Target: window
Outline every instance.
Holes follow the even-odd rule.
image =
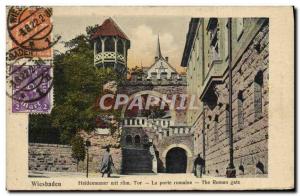
[[[105,42],[105,51],[110,52],[114,52],[115,50],[115,42],[113,38],[111,37],[110,37],[106,39]]]
[[[242,91],[239,91],[238,96],[237,102],[238,104],[238,128],[239,130],[243,128],[243,122],[244,124],[243,117],[244,119],[243,114],[243,95]]]
[[[218,143],[219,139],[218,130],[218,123],[219,119],[218,121],[218,115],[216,115],[214,121],[214,131],[215,143]]]
[[[242,18],[238,18],[236,19],[237,23],[236,29],[237,35],[237,40],[240,40],[241,36],[242,36],[244,27],[244,19]]]
[[[255,77],[254,82],[254,105],[255,119],[257,119],[261,117],[262,113],[262,94],[263,78],[263,74],[260,70]]]
[[[141,142],[140,136],[138,135],[136,135],[134,139],[135,140],[135,144],[140,144]]]
[[[126,144],[130,144],[131,146],[132,142],[132,136],[131,135],[127,135],[126,138]]]
[[[217,60],[218,60],[220,56],[218,55],[220,54],[219,49],[219,22],[217,18],[212,18],[209,23],[210,39],[211,55],[212,61]]]

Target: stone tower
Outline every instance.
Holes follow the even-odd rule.
[[[116,24],[112,18],[109,18],[104,21],[102,25],[98,27],[92,37],[94,44],[94,66],[101,68],[112,68],[122,75],[126,75],[127,71],[127,51],[130,47],[130,40],[117,24]]]

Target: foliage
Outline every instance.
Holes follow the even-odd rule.
[[[129,71],[132,73],[134,73],[138,76],[142,76],[144,73],[143,69],[141,67],[137,67],[137,66],[133,68]]]
[[[109,81],[116,80],[118,85],[123,79],[117,75],[114,70],[108,69],[99,69],[94,66],[93,44],[90,38],[93,31],[94,27],[87,27],[88,31],[86,35],[80,35],[65,43],[65,44],[68,49],[65,53],[61,53],[54,56],[54,76],[53,80],[54,86],[54,106],[50,115],[39,116],[37,115],[30,115],[29,128],[29,137],[31,142],[61,143],[66,144],[70,144],[71,138],[80,130],[84,130],[88,132],[92,131],[96,125],[96,116],[107,114],[99,110],[97,102],[102,93],[102,86]],[[45,131],[50,131],[55,134],[55,137],[46,138]]]
[[[77,172],[78,170],[78,166],[79,162],[84,160],[85,158],[85,147],[84,140],[78,135],[77,135],[73,137],[71,141],[72,149],[72,156],[75,160],[76,158],[77,164]]]

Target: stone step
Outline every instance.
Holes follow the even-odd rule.
[[[123,173],[127,174],[138,173],[152,173],[152,155],[151,155],[149,150],[145,149],[122,149],[123,163],[123,168],[122,166],[123,172]]]

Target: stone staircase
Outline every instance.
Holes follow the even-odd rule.
[[[127,148],[123,148],[122,151],[123,162],[122,165],[122,170],[124,174],[139,174],[144,173],[142,174],[149,173],[153,173],[152,168],[152,160],[153,158],[149,150],[147,149],[137,149]]]

